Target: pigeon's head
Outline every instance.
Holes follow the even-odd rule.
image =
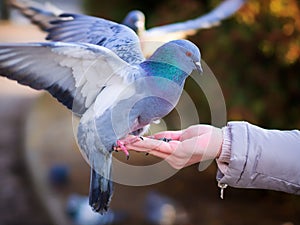
[[[192,63],[191,69],[192,68],[194,69],[192,70],[197,70],[201,75],[203,72],[203,70],[201,64],[201,54],[199,49],[196,45],[191,42],[187,40],[176,40],[169,42],[171,43],[179,46],[179,47],[186,57],[182,57],[186,60]],[[190,65],[190,63],[187,64]]]
[[[136,10],[134,10],[129,12],[123,21],[123,24],[127,26],[133,30],[138,34],[139,34],[145,30],[145,16],[142,11]]]
[[[189,75],[195,70],[202,74],[203,71],[201,65],[200,60],[201,62],[201,55],[200,51],[196,45],[191,42],[187,40],[175,40],[167,43],[163,45],[155,51],[155,52],[149,59],[149,60],[168,64],[175,66],[183,71],[188,75]]]

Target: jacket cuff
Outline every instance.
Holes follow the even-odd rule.
[[[223,174],[227,171],[229,162],[230,162],[231,152],[231,144],[232,140],[231,127],[229,126],[227,126],[222,128],[223,136],[223,140],[221,152],[220,156],[216,160],[219,169]]]
[[[220,157],[217,161],[219,169],[217,179],[220,183],[230,184],[230,186],[236,186],[241,178],[243,173],[243,169],[247,160],[248,154],[248,122],[229,122],[224,129],[225,134],[224,137],[224,144],[222,147],[222,151],[224,146],[224,152],[221,153]],[[229,140],[228,143],[230,142],[230,145],[225,143],[225,138]],[[222,159],[222,161],[218,160]]]

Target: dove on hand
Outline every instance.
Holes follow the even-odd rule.
[[[119,147],[128,155],[127,147],[119,140],[130,134],[138,135],[146,129],[150,123],[167,115],[176,105],[182,92],[185,80],[193,71],[203,72],[200,63],[201,57],[199,49],[191,41],[181,40],[170,41],[162,46],[147,60],[143,56],[137,35],[126,26],[103,19],[70,14],[62,14],[60,19],[52,22],[55,26],[50,29],[49,38],[54,42],[7,44],[0,44],[0,74],[8,78],[38,90],[45,90],[72,111],[79,119],[79,124],[77,130],[77,141],[82,153],[91,166],[91,174],[89,202],[94,211],[102,213],[108,210],[113,192],[113,184],[111,178],[112,153],[115,147]],[[92,19],[93,23],[89,23]]]

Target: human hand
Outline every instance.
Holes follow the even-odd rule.
[[[161,132],[149,137],[144,137],[143,140],[138,139],[134,136],[129,136],[121,141],[126,145],[126,148],[140,152],[145,152],[163,159],[167,161],[173,168],[178,169],[203,161],[216,159],[220,155],[223,138],[222,131],[221,129],[208,125],[193,125],[184,130],[174,131],[169,131]],[[167,142],[160,140],[164,138],[171,139],[171,141]]]

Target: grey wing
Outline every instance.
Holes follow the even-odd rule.
[[[48,34],[47,39],[52,41],[75,42],[88,43],[105,47],[111,50],[121,58],[125,61],[130,64],[138,64],[145,60],[140,46],[140,42],[138,36],[129,28],[123,25],[107,20],[90,16],[75,14],[61,14],[57,20],[50,22],[54,26],[46,31],[50,34]]]
[[[0,45],[0,75],[17,81],[22,84],[27,85],[38,90],[44,89],[75,113],[81,115],[93,104],[96,98],[105,86],[126,82],[129,77],[129,74],[123,74],[124,68],[128,68],[129,65],[109,50],[103,47],[86,44],[77,44],[54,42],[46,43],[20,44],[4,44]]]
[[[36,24],[40,29],[45,31],[53,26],[50,21],[56,20],[60,17],[58,16],[63,13],[63,11],[55,6],[49,3],[41,4],[37,2],[26,0],[10,0],[9,3],[12,7],[17,9],[34,24]]]
[[[218,24],[223,20],[229,17],[237,11],[247,0],[226,0],[220,4],[220,5],[210,12],[193,20],[189,20],[185,22],[181,22],[163,26],[155,27],[147,30],[148,35],[163,34],[167,34],[178,33],[176,37],[185,38],[189,35],[193,35],[196,31],[200,29],[209,28]]]
[[[10,0],[10,5],[19,10],[24,15],[30,19],[32,23],[36,24],[41,29],[48,32],[47,40],[67,42],[77,42],[94,44],[108,48],[114,52],[125,61],[131,64],[140,64],[144,59],[141,49],[138,37],[131,29],[123,25],[114,22],[99,18],[77,14],[67,14],[53,5],[49,4],[50,3],[43,5],[36,2],[25,0]]]

